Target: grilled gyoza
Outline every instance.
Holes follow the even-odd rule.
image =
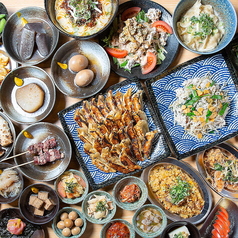
[[[151,145],[157,131],[149,131],[149,129],[146,115],[143,110],[142,95],[142,90],[132,95],[132,90],[130,87],[125,94],[118,91],[114,96],[111,90],[105,95],[107,96],[100,95],[90,101],[84,101],[82,104],[82,108],[76,110],[74,118],[80,128],[77,129],[79,138],[84,142],[84,150],[91,158],[94,165],[101,170],[105,172],[114,172],[118,171],[124,173],[128,173],[142,167],[137,164],[138,161],[143,161],[149,158],[151,149]]]

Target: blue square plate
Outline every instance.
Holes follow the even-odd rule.
[[[218,144],[238,134],[238,107],[237,78],[235,74],[230,61],[227,56],[226,51],[209,56],[200,56],[193,59],[180,65],[159,78],[150,79],[145,82],[152,101],[155,111],[158,115],[159,119],[163,125],[164,132],[172,149],[175,154],[176,158],[181,159],[192,155]],[[183,82],[192,78],[205,76],[208,72],[211,75],[213,80],[220,85],[224,85],[222,90],[226,90],[231,101],[230,108],[226,117],[226,125],[214,133],[205,135],[201,140],[185,132],[184,128],[174,122],[174,114],[170,107],[171,103],[176,99],[176,94],[175,90],[181,87]]]
[[[69,137],[72,143],[72,145],[76,153],[76,157],[86,176],[88,180],[90,186],[94,189],[98,189],[109,185],[116,182],[125,176],[133,174],[140,171],[149,166],[167,157],[170,155],[170,150],[165,142],[164,137],[161,133],[158,134],[152,146],[151,158],[144,161],[137,163],[142,167],[140,170],[136,170],[127,174],[123,174],[119,172],[110,173],[106,173],[100,170],[94,165],[93,165],[89,155],[86,154],[83,147],[84,143],[79,139],[77,131],[78,126],[74,119],[74,114],[77,109],[82,107],[83,100],[59,112],[59,117],[62,125],[66,133]],[[144,110],[147,116],[150,131],[156,129],[160,132],[160,128],[161,128],[159,121],[152,109],[152,107],[144,92],[143,102],[144,104]],[[113,94],[119,91],[124,93],[130,88],[132,88],[132,94],[139,90],[143,90],[143,89],[139,81],[135,80],[127,80],[113,86],[108,89],[113,91]]]

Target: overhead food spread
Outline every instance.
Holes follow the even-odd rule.
[[[236,217],[238,210],[238,142],[238,44],[237,23],[238,3],[234,0],[172,0],[168,2],[143,0],[118,1],[114,0],[36,0],[33,7],[30,0],[20,1],[16,4],[13,0],[4,0],[0,5],[0,206],[0,237],[43,238],[87,237],[116,238],[154,237],[169,238],[238,238],[238,221]]]

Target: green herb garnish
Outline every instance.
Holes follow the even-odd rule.
[[[73,181],[71,182],[66,182],[66,192],[70,193],[74,193],[75,191],[75,187],[79,186],[78,185],[78,183],[74,183]]]
[[[215,30],[217,30],[217,26],[215,24],[213,20],[208,14],[204,13],[202,13],[197,17],[195,16],[191,17],[190,22],[191,20],[192,25],[200,24],[199,25],[198,29],[200,29],[200,31],[196,31],[195,26],[193,29],[192,35],[197,36],[201,37],[201,39],[205,39],[208,35],[213,35]]]
[[[106,210],[106,206],[107,202],[105,201],[99,201],[96,206],[96,212],[101,211],[105,211]]]
[[[190,184],[186,181],[182,180],[181,178],[177,178],[177,184],[170,189],[170,192],[171,202],[176,205],[183,201],[186,197],[190,195],[191,188]]]

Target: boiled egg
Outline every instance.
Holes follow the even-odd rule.
[[[94,72],[92,70],[88,69],[84,69],[84,70],[79,71],[76,75],[74,79],[75,84],[80,87],[84,87],[90,84],[92,81],[94,77]]]
[[[83,55],[78,54],[73,56],[72,56],[69,61],[68,65],[70,70],[72,70],[74,72],[78,72],[86,68],[87,67],[89,62],[88,61],[87,57],[86,57]]]

